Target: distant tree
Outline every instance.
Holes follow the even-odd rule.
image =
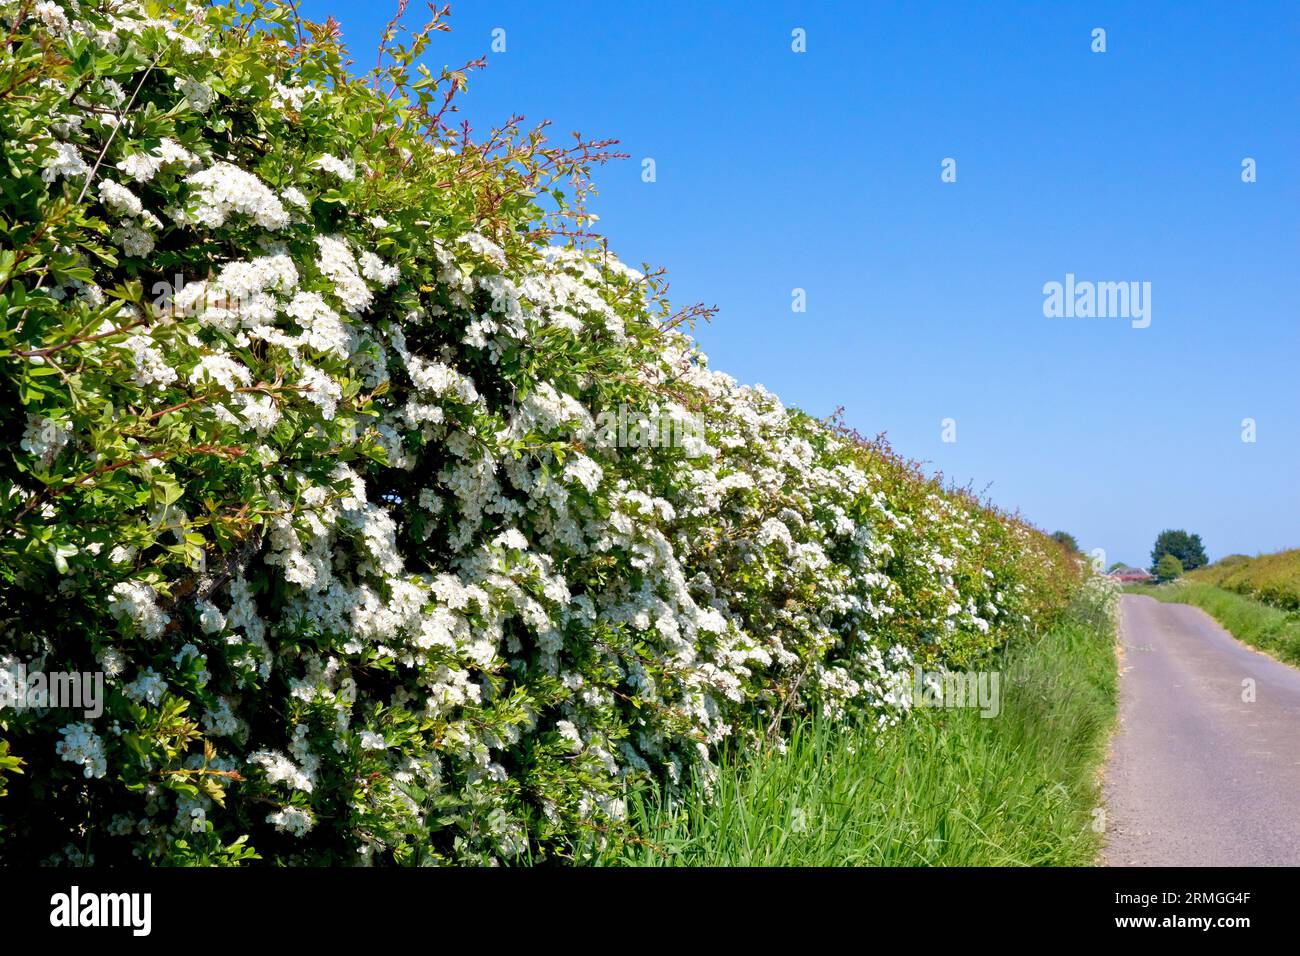
[[[1050,537],[1057,541],[1067,548],[1070,552],[1079,552],[1080,550],[1077,540],[1073,535],[1065,531],[1056,531]]]
[[[1164,554],[1156,563],[1155,573],[1158,580],[1162,582],[1171,581],[1181,576],[1184,571],[1183,565],[1174,554]]]
[[[1191,571],[1208,563],[1200,535],[1190,534],[1183,530],[1164,530],[1158,535],[1151,554],[1151,571],[1157,574],[1157,564],[1164,555],[1171,555],[1178,558],[1184,571]]]
[[[1111,564],[1108,569],[1108,572],[1112,572],[1120,568],[1127,566],[1125,562],[1118,561]]]

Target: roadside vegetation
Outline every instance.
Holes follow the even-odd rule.
[[[1285,610],[1300,611],[1300,548],[1251,558],[1243,555],[1231,555],[1212,565],[1198,570],[1191,576],[1193,580],[1214,585],[1268,603]]]
[[[1170,554],[1165,554],[1159,560],[1156,565],[1155,573],[1157,580],[1163,583],[1175,580],[1183,575],[1184,569],[1178,558]]]
[[[1236,638],[1289,664],[1300,666],[1300,611],[1288,610],[1205,581],[1198,576],[1189,576],[1167,584],[1153,585],[1130,585],[1125,590],[1130,593],[1145,594],[1167,603],[1187,603],[1205,610]]]
[[[608,251],[585,204],[595,167],[622,156],[607,139],[555,144],[516,117],[478,139],[453,114],[469,68],[431,73],[418,62],[447,25],[443,7],[413,33],[391,24],[369,75],[355,75],[337,22],[304,22],[292,2],[100,4],[22,0],[0,6],[0,152],[6,159],[0,210],[0,671],[104,675],[102,708],[4,707],[0,722],[0,864],[132,866],[586,862],[625,838],[625,792],[708,774],[719,755],[761,745],[810,715],[887,726],[901,719],[912,667],[968,669],[1004,644],[1051,632],[1082,580],[1083,562],[1052,539],[835,422],[821,422],[713,368],[689,333],[715,310],[670,304],[663,271],[630,269]],[[958,715],[913,746],[917,772],[942,773],[968,733]]]
[[[675,800],[656,790],[643,790],[628,803],[640,836],[604,862],[655,866],[884,866],[1091,865],[1102,839],[1093,826],[1100,801],[1098,773],[1117,706],[1113,616],[1116,590],[1099,580],[1082,592],[1064,621],[1037,639],[1015,642],[985,665],[1000,672],[1001,706],[996,716],[982,717],[978,708],[916,708],[899,726],[884,730],[862,723],[847,727],[813,719],[799,723],[783,745],[773,746],[748,759],[725,755],[712,778],[700,778]]]

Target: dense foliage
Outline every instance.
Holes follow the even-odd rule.
[[[1182,570],[1190,571],[1204,566],[1208,560],[1199,534],[1191,534],[1183,530],[1170,530],[1161,531],[1152,547],[1150,571],[1158,575],[1158,565],[1163,556],[1170,555],[1179,561]]]
[[[660,276],[628,269],[586,237],[585,178],[607,143],[556,148],[514,122],[478,143],[446,123],[463,73],[412,66],[439,22],[390,50],[370,77],[350,75],[333,26],[301,23],[287,6],[9,0],[0,4],[0,184],[0,658],[45,671],[103,671],[108,695],[101,717],[50,708],[0,709],[0,858],[7,861],[233,863],[255,855],[288,863],[483,862],[555,856],[581,858],[620,836],[628,780],[649,775],[671,783],[712,760],[722,741],[781,727],[792,714],[866,715],[885,726],[907,711],[911,662],[961,667],[1004,640],[1048,626],[1079,578],[1078,562],[1036,530],[942,487],[887,451],[712,370],[686,333],[693,311],[672,312]]]
[[[1195,579],[1251,597],[1290,611],[1300,611],[1300,550],[1290,550],[1254,557],[1232,555],[1197,571]]]
[[[1050,537],[1071,552],[1079,552],[1080,550],[1077,540],[1071,533],[1061,530],[1052,533]]]
[[[686,866],[1092,866],[1103,843],[1096,812],[1101,803],[1099,766],[1105,760],[1117,699],[1115,624],[1119,586],[1105,575],[1093,575],[1079,592],[1066,617],[1039,640],[1010,646],[996,661],[1002,679],[1001,708],[996,718],[983,717],[977,708],[918,709],[898,731],[884,735],[850,721],[834,723],[813,718],[795,723],[781,746],[721,758],[716,780],[668,798],[650,788],[629,799],[629,812],[643,838],[612,850],[611,864]]]
[[[1165,554],[1156,562],[1155,575],[1158,581],[1165,582],[1175,580],[1184,573],[1184,569],[1178,558],[1171,554]]]

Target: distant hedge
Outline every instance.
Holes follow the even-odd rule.
[[[1286,610],[1300,610],[1300,548],[1251,558],[1241,555],[1231,555],[1192,574],[1193,579],[1218,586],[1269,603]]]
[[[671,784],[712,759],[721,743],[780,728],[793,713],[869,714],[886,726],[906,712],[912,663],[957,666],[1052,619],[1078,582],[1078,561],[1034,529],[940,486],[887,451],[712,370],[686,333],[696,311],[669,308],[663,277],[626,268],[587,235],[586,176],[609,144],[556,147],[514,123],[476,143],[452,124],[449,104],[465,75],[412,66],[440,22],[387,50],[382,69],[359,79],[348,72],[335,26],[300,22],[288,6],[9,1],[1,5],[0,120],[4,164],[0,253],[0,654],[8,667],[105,673],[108,697],[100,717],[52,709],[0,709],[0,858],[3,862],[221,864],[257,858],[294,864],[581,859],[596,845],[621,838],[625,786],[643,776]]]

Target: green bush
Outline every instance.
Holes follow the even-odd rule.
[[[612,157],[605,143],[556,147],[514,124],[477,144],[444,121],[463,74],[413,66],[438,24],[389,49],[372,76],[350,76],[334,28],[299,21],[288,6],[10,1],[1,7],[0,124],[4,161],[0,254],[0,420],[10,452],[0,465],[0,657],[36,669],[104,672],[109,690],[100,718],[51,709],[0,710],[0,733],[23,772],[9,777],[1,824],[5,862],[312,863],[491,861],[554,856],[582,859],[624,837],[624,790],[637,777],[673,782],[715,758],[721,743],[806,713],[897,721],[911,661],[959,664],[1053,621],[1079,579],[1079,563],[1025,524],[942,488],[887,451],[712,370],[685,331],[695,310],[672,311],[661,275],[626,268],[596,243],[568,240],[591,224],[583,205],[589,168]]]
[[[907,866],[1092,865],[1101,845],[1099,764],[1104,760],[1116,702],[1115,612],[1118,588],[1099,574],[1082,591],[1066,619],[1038,640],[1013,645],[995,661],[1001,678],[998,715],[985,718],[977,708],[923,709],[889,735],[869,727],[810,721],[797,725],[779,747],[723,759],[716,776],[671,799],[650,789],[629,801],[641,838],[622,847],[606,861],[620,864],[690,866]]]
[[[1230,556],[1195,572],[1195,579],[1249,596],[1286,610],[1300,610],[1300,548],[1251,558],[1241,555]]]
[[[1183,574],[1183,565],[1176,556],[1169,554],[1164,554],[1156,563],[1155,573],[1158,580],[1164,582],[1175,580]]]

